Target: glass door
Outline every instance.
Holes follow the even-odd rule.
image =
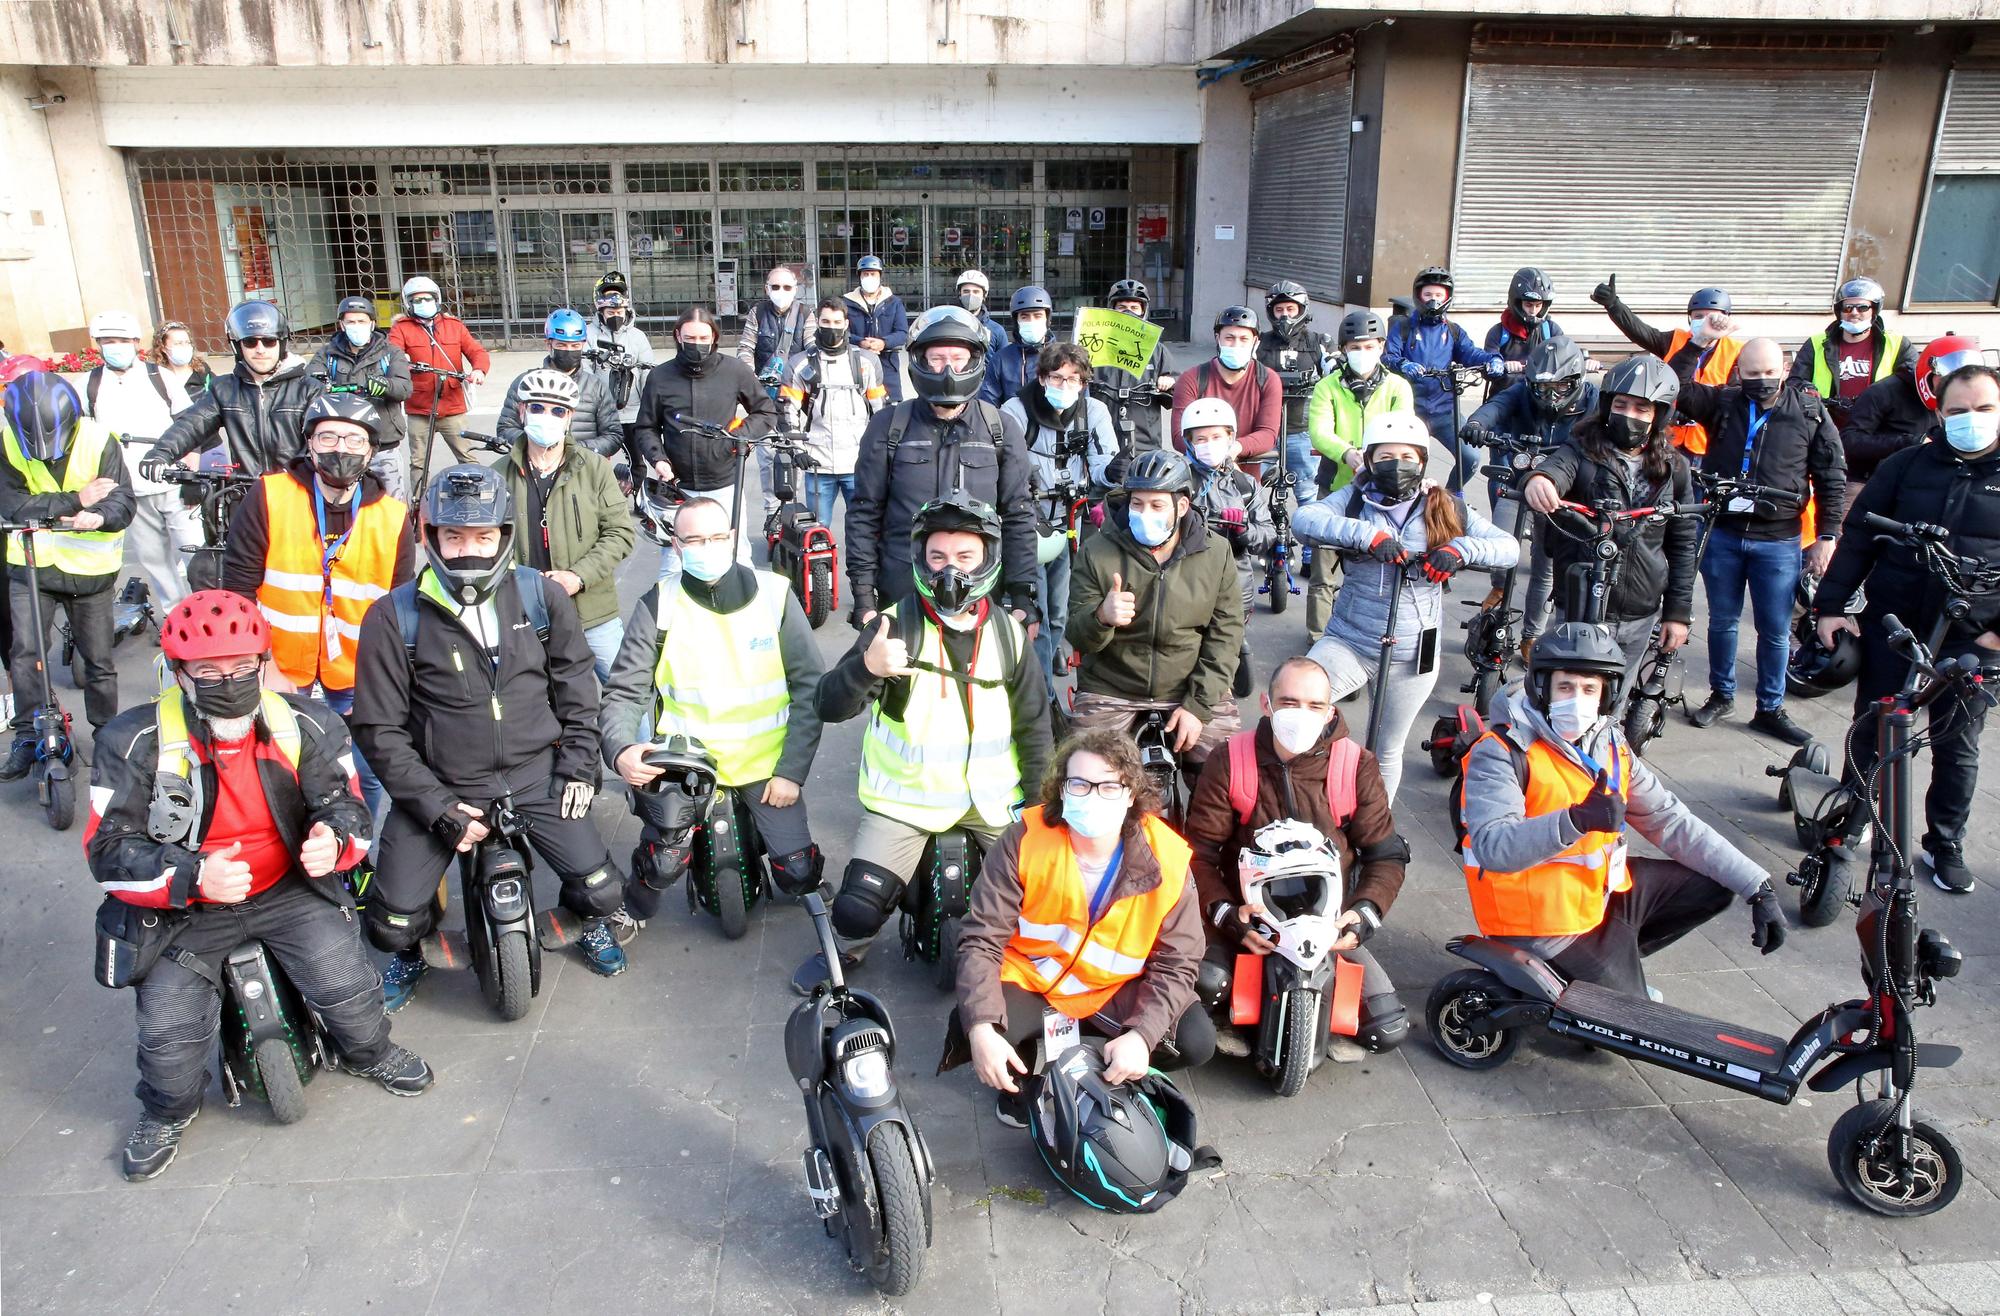
[[[627,211],[631,289],[637,312],[646,319],[675,318],[691,303],[710,301],[713,291],[713,210],[707,208],[634,210]]]
[[[592,314],[596,281],[607,271],[618,267],[615,213],[608,210],[517,209],[510,212],[510,238],[513,250],[516,315],[528,337],[537,337],[549,311],[566,306]]]
[[[723,207],[718,212],[717,266],[712,301],[717,302],[720,315],[744,314],[763,296],[764,276],[774,265],[787,264],[804,270],[806,253],[804,208],[794,206],[753,208]],[[732,288],[727,262],[735,261]],[[727,304],[732,291],[735,304],[732,310]]]
[[[394,223],[401,279],[424,275],[439,283],[447,311],[476,326],[498,325],[504,317],[501,263],[492,210],[482,209],[395,215]]]

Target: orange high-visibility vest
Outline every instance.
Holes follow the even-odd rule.
[[[1555,856],[1519,872],[1498,872],[1481,866],[1468,836],[1463,847],[1463,871],[1480,933],[1490,936],[1548,937],[1580,934],[1596,928],[1602,921],[1610,895],[1631,886],[1622,834],[1591,832]],[[1544,741],[1538,740],[1526,751],[1525,817],[1533,818],[1568,809],[1588,796],[1595,782],[1582,768]],[[1616,785],[1621,797],[1629,790],[1632,763],[1629,751],[1619,743]],[[1490,730],[1481,740],[1499,740]]]
[[[401,543],[407,532],[407,506],[387,494],[355,509],[351,529],[337,548],[322,541],[310,491],[286,471],[263,475],[259,488],[267,505],[269,539],[263,580],[257,598],[271,629],[272,657],[282,672],[302,691],[317,682],[330,691],[353,689],[360,625],[370,605],[392,588]]]
[[[1141,819],[1141,832],[1160,865],[1162,880],[1156,889],[1111,902],[1093,925],[1067,826],[1046,824],[1038,807],[1023,813],[1026,830],[1020,841],[1018,868],[1024,894],[1016,930],[1003,950],[1001,978],[1041,995],[1062,1014],[1081,1020],[1099,1010],[1124,984],[1143,973],[1164,922],[1180,900],[1188,879],[1192,848],[1162,820],[1149,814]]]
[[[1726,337],[1713,344],[1708,356],[1695,373],[1695,382],[1718,386],[1726,384],[1733,371],[1744,344],[1739,338]],[[1696,423],[1684,421],[1671,426],[1674,444],[1692,457],[1698,457],[1708,450],[1708,436],[1704,427]],[[1685,328],[1674,331],[1667,351],[1661,355],[1668,362],[1690,342],[1691,336]]]

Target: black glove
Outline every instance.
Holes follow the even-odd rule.
[[[1753,921],[1752,945],[1766,955],[1775,951],[1783,945],[1787,936],[1787,920],[1774,889],[1768,879],[1748,901]]]
[[[1359,913],[1361,921],[1349,930],[1356,939],[1357,946],[1364,944],[1379,930],[1383,916],[1371,900],[1361,899],[1354,902],[1349,908],[1349,912]]]
[[[1385,530],[1378,530],[1365,551],[1372,559],[1385,564],[1398,565],[1407,560],[1407,551],[1399,538]]]
[[[472,819],[455,802],[431,823],[430,831],[450,849],[455,851],[465,834]]]
[[[869,613],[877,612],[876,599],[872,592],[865,594],[857,592],[854,598],[849,620],[850,625],[858,631],[865,629],[868,623],[865,619]]]
[[[1249,928],[1247,923],[1239,918],[1236,905],[1225,901],[1216,901],[1209,906],[1209,923],[1230,942],[1240,944]]]
[[[1571,806],[1567,811],[1570,822],[1584,833],[1596,832],[1617,833],[1622,831],[1626,812],[1626,803],[1622,795],[1610,788],[1608,771],[1601,771],[1592,789],[1583,800]]]
[[[386,395],[388,391],[388,385],[387,380],[379,376],[372,376],[366,382],[365,389],[369,396],[378,398]]]
[[[1596,286],[1590,296],[1591,301],[1602,307],[1608,308],[1618,300],[1615,290],[1615,272],[1603,282]]]
[[[1483,448],[1491,445],[1493,436],[1492,431],[1482,423],[1468,422],[1460,431],[1459,439],[1462,445]]]
[[[151,449],[141,458],[139,464],[139,473],[145,480],[160,481],[163,468],[170,463],[169,459],[157,449]]]
[[[1430,583],[1441,584],[1446,582],[1466,565],[1463,555],[1452,545],[1447,544],[1432,550],[1425,559],[1423,571]]]

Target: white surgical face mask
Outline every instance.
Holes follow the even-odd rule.
[[[1073,832],[1087,838],[1099,838],[1113,834],[1121,827],[1130,806],[1127,800],[1106,800],[1094,793],[1083,797],[1065,795],[1063,799],[1063,818]]]
[[[1943,427],[1947,442],[1956,451],[1966,454],[1979,453],[1992,446],[2000,434],[2000,412],[1980,412],[1974,411],[1945,416]]]
[[[357,348],[366,346],[372,338],[374,330],[372,325],[364,324],[346,324],[341,327],[343,333],[351,344]]]
[[[1328,724],[1327,718],[1318,711],[1304,708],[1281,708],[1273,711],[1270,716],[1274,738],[1279,747],[1292,754],[1304,753],[1315,745]]]
[[[1205,440],[1194,443],[1191,448],[1192,455],[1197,463],[1210,470],[1217,470],[1223,467],[1229,459],[1230,440]]]
[[[1575,697],[1566,699],[1551,700],[1548,717],[1551,728],[1564,739],[1573,743],[1580,740],[1593,729],[1600,719],[1600,700],[1595,697]]]
[[[767,295],[774,309],[782,314],[790,309],[796,299],[796,289],[767,289]]]
[[[1348,372],[1357,378],[1365,378],[1373,373],[1380,362],[1382,355],[1382,348],[1364,350],[1351,349],[1344,354]]]
[[[1700,342],[1708,342],[1710,337],[1705,315],[1691,317],[1688,322],[1688,327],[1691,337]]]
[[[552,448],[562,443],[567,433],[568,421],[554,416],[543,414],[523,417],[523,428],[531,443],[542,448]]]
[[[432,318],[438,313],[438,303],[436,298],[426,295],[411,299],[410,308],[413,314],[419,318],[428,319]]]
[[[727,571],[732,559],[731,545],[726,544],[705,544],[681,549],[682,569],[695,579],[704,583],[712,583]]]
[[[1873,330],[1872,316],[1858,321],[1853,321],[1843,318],[1841,322],[1843,333],[1848,337],[1858,339],[1867,335]]]
[[[171,345],[167,351],[168,361],[176,367],[184,367],[190,365],[194,355],[192,345]]]
[[[873,293],[881,286],[881,275],[874,273],[867,273],[859,277],[859,286],[864,293]]]
[[[1082,387],[1054,384],[1044,384],[1044,398],[1052,409],[1058,412],[1066,411],[1077,403],[1083,392]]]
[[[131,368],[136,363],[136,344],[124,342],[107,342],[100,345],[100,354],[106,366],[115,371],[123,371]]]
[[[1034,346],[1040,345],[1047,336],[1047,322],[1043,317],[1031,320],[1017,320],[1016,331],[1018,338],[1025,345]]]

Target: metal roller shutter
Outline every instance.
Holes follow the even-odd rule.
[[[1344,70],[1329,77],[1254,101],[1246,276],[1251,284],[1266,286],[1282,278],[1302,282],[1313,296],[1338,304],[1341,300],[1351,112],[1351,72]]]
[[[1934,174],[2000,173],[2000,69],[1960,69],[1953,72],[1933,167]]]
[[[1499,308],[1514,269],[1535,263],[1550,271],[1558,288],[1557,309],[1577,306],[1608,273],[1618,273],[1618,294],[1637,309],[1681,310],[1694,288],[1711,284],[1730,290],[1739,309],[1822,309],[1841,274],[1850,204],[1872,89],[1872,73],[1864,70],[1712,69],[1473,64],[1469,68],[1458,196],[1453,223],[1453,266],[1461,298],[1470,306]]]

